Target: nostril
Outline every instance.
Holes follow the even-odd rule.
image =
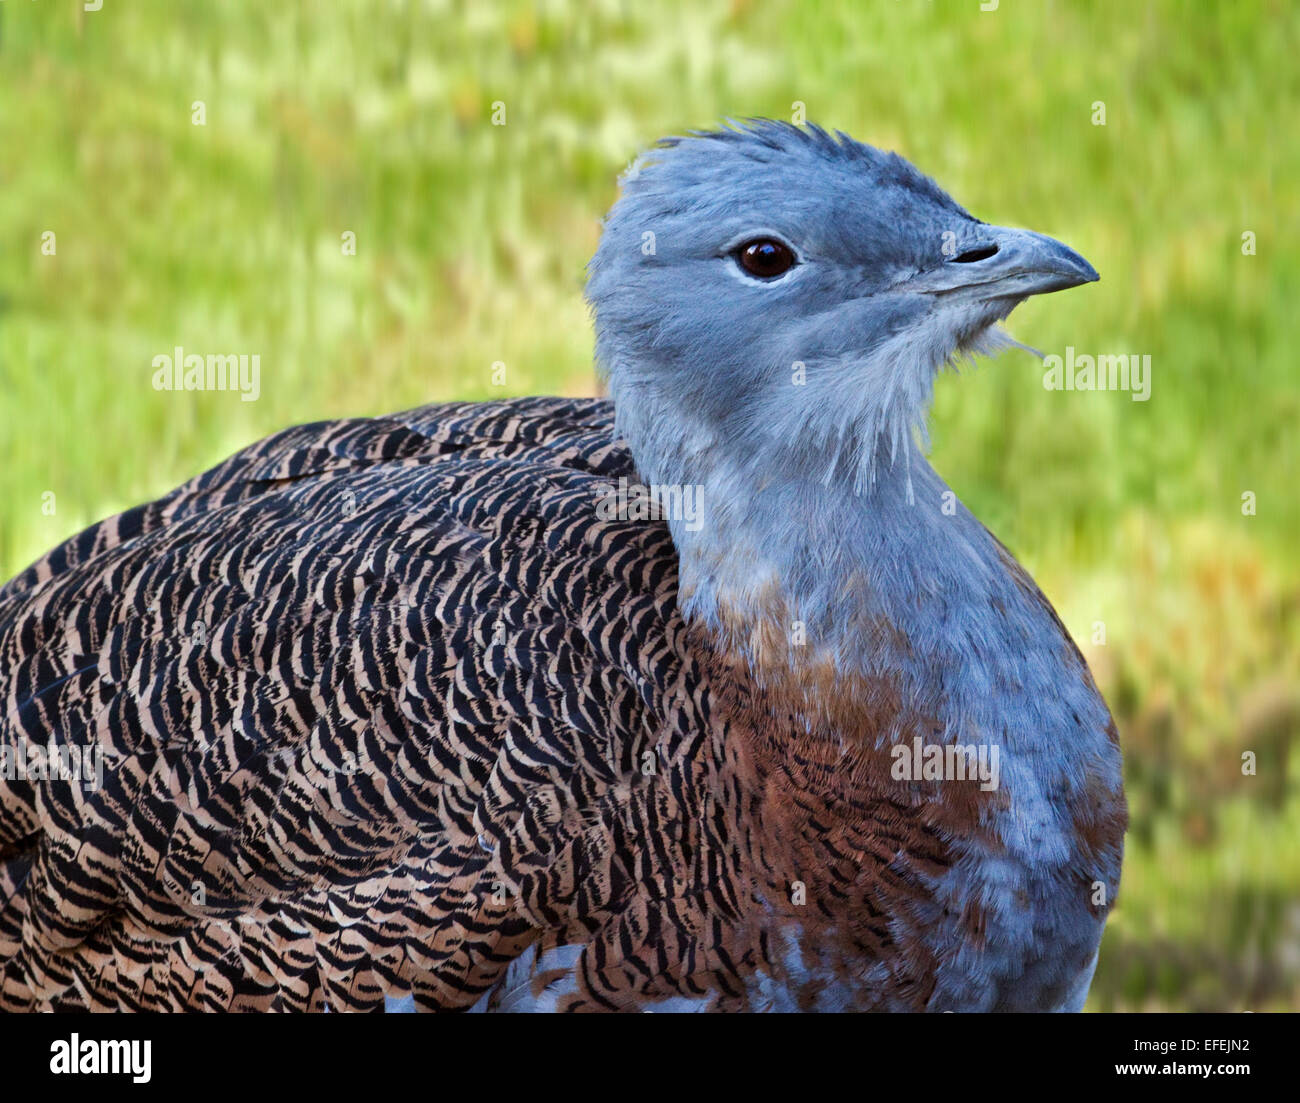
[[[960,263],[972,263],[987,259],[997,254],[999,250],[997,244],[988,244],[966,250],[952,258],[953,262]]]

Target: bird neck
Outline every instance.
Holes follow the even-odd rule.
[[[961,503],[924,457],[910,434],[878,434],[869,463],[845,449],[831,464],[814,448],[795,449],[734,424],[711,423],[640,401],[622,402],[616,387],[616,430],[626,440],[643,483],[693,501],[693,516],[666,514],[679,559],[678,601],[686,621],[719,651],[746,663],[756,683],[795,695],[809,732],[877,731],[884,716],[891,741],[902,740],[907,729],[992,739],[1017,710],[1034,714],[1036,723],[1013,736],[1021,748],[1072,739],[1081,719],[1094,732],[1105,732],[1110,719],[1080,655],[1047,602],[1012,556]],[[880,710],[880,717],[858,716],[863,707]]]
[[[903,449],[881,439],[868,485],[862,486],[860,463],[847,461],[826,471],[810,470],[796,458],[729,449],[702,433],[690,433],[686,439],[709,441],[693,451],[659,452],[643,461],[631,442],[643,480],[662,501],[692,503],[694,514],[665,510],[679,556],[679,602],[687,619],[713,632],[760,668],[825,663],[849,673],[880,658],[883,634],[910,636],[907,651],[914,652],[928,619],[942,614],[942,606],[967,605],[991,599],[997,586],[1011,588],[999,566],[1000,547],[960,503],[910,439]],[[943,635],[929,632],[925,643],[932,652],[946,647]]]

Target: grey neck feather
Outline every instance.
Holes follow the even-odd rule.
[[[894,378],[924,381],[910,390],[880,388],[890,398],[874,407],[861,398],[857,409],[826,414],[830,429],[793,431],[780,423],[768,434],[749,417],[747,426],[690,418],[643,377],[621,369],[610,374],[619,435],[626,439],[647,485],[699,487],[701,514],[696,525],[670,516],[669,523],[679,553],[683,610],[688,617],[717,627],[721,607],[742,618],[770,613],[772,596],[780,594],[792,620],[800,622],[808,645],[834,658],[840,667],[860,667],[881,655],[880,623],[910,631],[929,653],[953,650],[943,633],[927,634],[924,622],[939,604],[975,605],[1012,592],[995,540],[960,503],[923,456],[924,420],[933,372],[913,369]]]
[[[618,424],[647,483],[700,485],[703,504],[702,523],[694,532],[681,518],[669,521],[680,559],[682,610],[689,620],[718,629],[722,611],[757,622],[770,613],[774,585],[794,620],[802,621],[807,647],[845,672],[889,679],[901,695],[897,729],[872,733],[878,747],[903,739],[908,717],[924,716],[940,724],[932,739],[995,744],[1026,757],[1005,760],[1005,782],[1029,790],[1038,784],[1030,767],[1064,760],[1081,738],[1104,754],[1108,714],[1049,607],[1013,575],[996,540],[956,498],[915,446],[897,451],[888,435],[878,438],[869,486],[857,489],[858,465],[847,456],[820,479],[794,455],[773,457],[639,402],[618,405]],[[1006,724],[1009,715],[1021,718],[1014,731]]]
[[[771,617],[773,593],[782,597],[792,638],[800,621],[806,647],[844,671],[891,678],[901,686],[904,710],[939,718],[947,736],[1000,740],[1012,701],[1032,722],[1016,737],[1021,747],[1054,741],[1083,720],[1094,732],[1106,729],[1106,708],[1089,683],[1062,674],[1071,665],[1071,646],[1048,607],[1011,574],[1000,546],[926,461],[916,442],[886,431],[876,436],[865,487],[861,484],[862,456],[848,444],[830,463],[826,452],[774,448],[771,440],[729,437],[725,427],[690,423],[679,411],[659,404],[643,386],[628,394],[626,372],[611,377],[619,433],[627,440],[646,484],[701,486],[703,510],[698,529],[679,518],[669,522],[680,559],[682,612],[691,620],[717,629],[725,609],[732,623]],[[899,733],[880,732],[878,739],[891,742]]]

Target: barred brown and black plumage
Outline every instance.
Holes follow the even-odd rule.
[[[665,526],[596,520],[597,489],[631,470],[626,451],[612,444],[608,403],[537,400],[431,408],[403,417],[301,426],[252,447],[158,502],[94,526],[0,590],[6,734],[72,745],[92,740],[108,754],[102,789],[9,782],[3,790],[4,902],[0,930],[7,1007],[377,1007],[394,985],[442,1007],[473,1003],[508,961],[548,924],[564,925],[574,904],[613,906],[631,874],[585,836],[624,832],[655,811],[623,805],[618,792],[685,701],[668,701],[687,653],[674,603],[672,546]]]
[[[1058,243],[977,223],[903,161],[815,130],[761,124],[671,144],[634,176],[607,226],[589,291],[614,400],[518,399],[300,426],[252,446],[158,501],[92,526],[0,588],[0,1008],[13,1009],[383,1010],[409,1002],[422,1009],[1078,1009],[1118,880],[1125,816],[1115,729],[1079,653],[1031,579],[967,511],[950,509],[944,484],[902,436],[944,358],[978,340],[1026,294],[1083,281],[1092,269]],[[877,255],[907,254],[918,273],[883,290],[789,306],[811,275],[744,274],[718,242],[752,223],[792,239],[772,256],[840,272],[806,202],[808,176],[898,208]],[[1005,763],[990,784],[897,770],[899,750],[924,743],[992,746]],[[1013,268],[953,271],[914,224],[938,212],[972,235],[998,233]],[[710,505],[705,522],[603,508],[617,489],[638,482],[699,487]],[[866,383],[850,402],[781,389],[788,352],[804,348],[814,385],[853,363]],[[842,323],[876,293],[908,304],[911,330]],[[99,783],[56,782],[40,771],[43,758],[102,753]],[[720,215],[715,193],[748,173],[769,207]],[[680,286],[679,267],[713,287],[711,296]],[[659,253],[637,246],[644,225],[658,226]],[[900,359],[898,333],[914,333],[916,357]],[[768,343],[744,331],[749,322],[777,327]],[[834,202],[836,233],[857,247]],[[776,357],[750,378],[753,356]]]

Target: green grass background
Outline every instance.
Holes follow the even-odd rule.
[[[579,291],[620,168],[656,136],[747,114],[789,118],[797,100],[810,119],[906,154],[980,217],[1061,236],[1097,265],[1102,283],[1023,305],[1010,328],[1045,352],[1137,352],[1153,357],[1153,398],[1045,392],[1038,363],[1019,350],[938,385],[933,460],[960,495],[1032,570],[1084,648],[1116,713],[1124,742],[1133,823],[1120,903],[1108,929],[1090,1008],[1260,1009],[1300,1007],[1300,802],[1296,795],[1300,703],[1296,344],[1300,16],[1294,3],[1039,3],[918,0],[541,4],[109,0],[95,13],[70,0],[0,0],[0,577],[97,518],[161,493],[248,442],[293,422],[495,394],[490,365],[505,362],[507,393],[592,393],[591,332]],[[180,344],[190,351],[260,353],[262,398],[153,391],[151,358]],[[1244,750],[1258,754],[1257,776],[1241,776]],[[505,103],[506,126],[490,125],[493,101]],[[1257,515],[1242,516],[1242,492],[1257,495]],[[343,256],[339,235],[351,230],[358,255]],[[53,230],[58,253],[41,255],[41,234]],[[1257,254],[1242,255],[1242,232],[1256,233]],[[1093,125],[1093,102],[1105,102],[1106,126]]]

